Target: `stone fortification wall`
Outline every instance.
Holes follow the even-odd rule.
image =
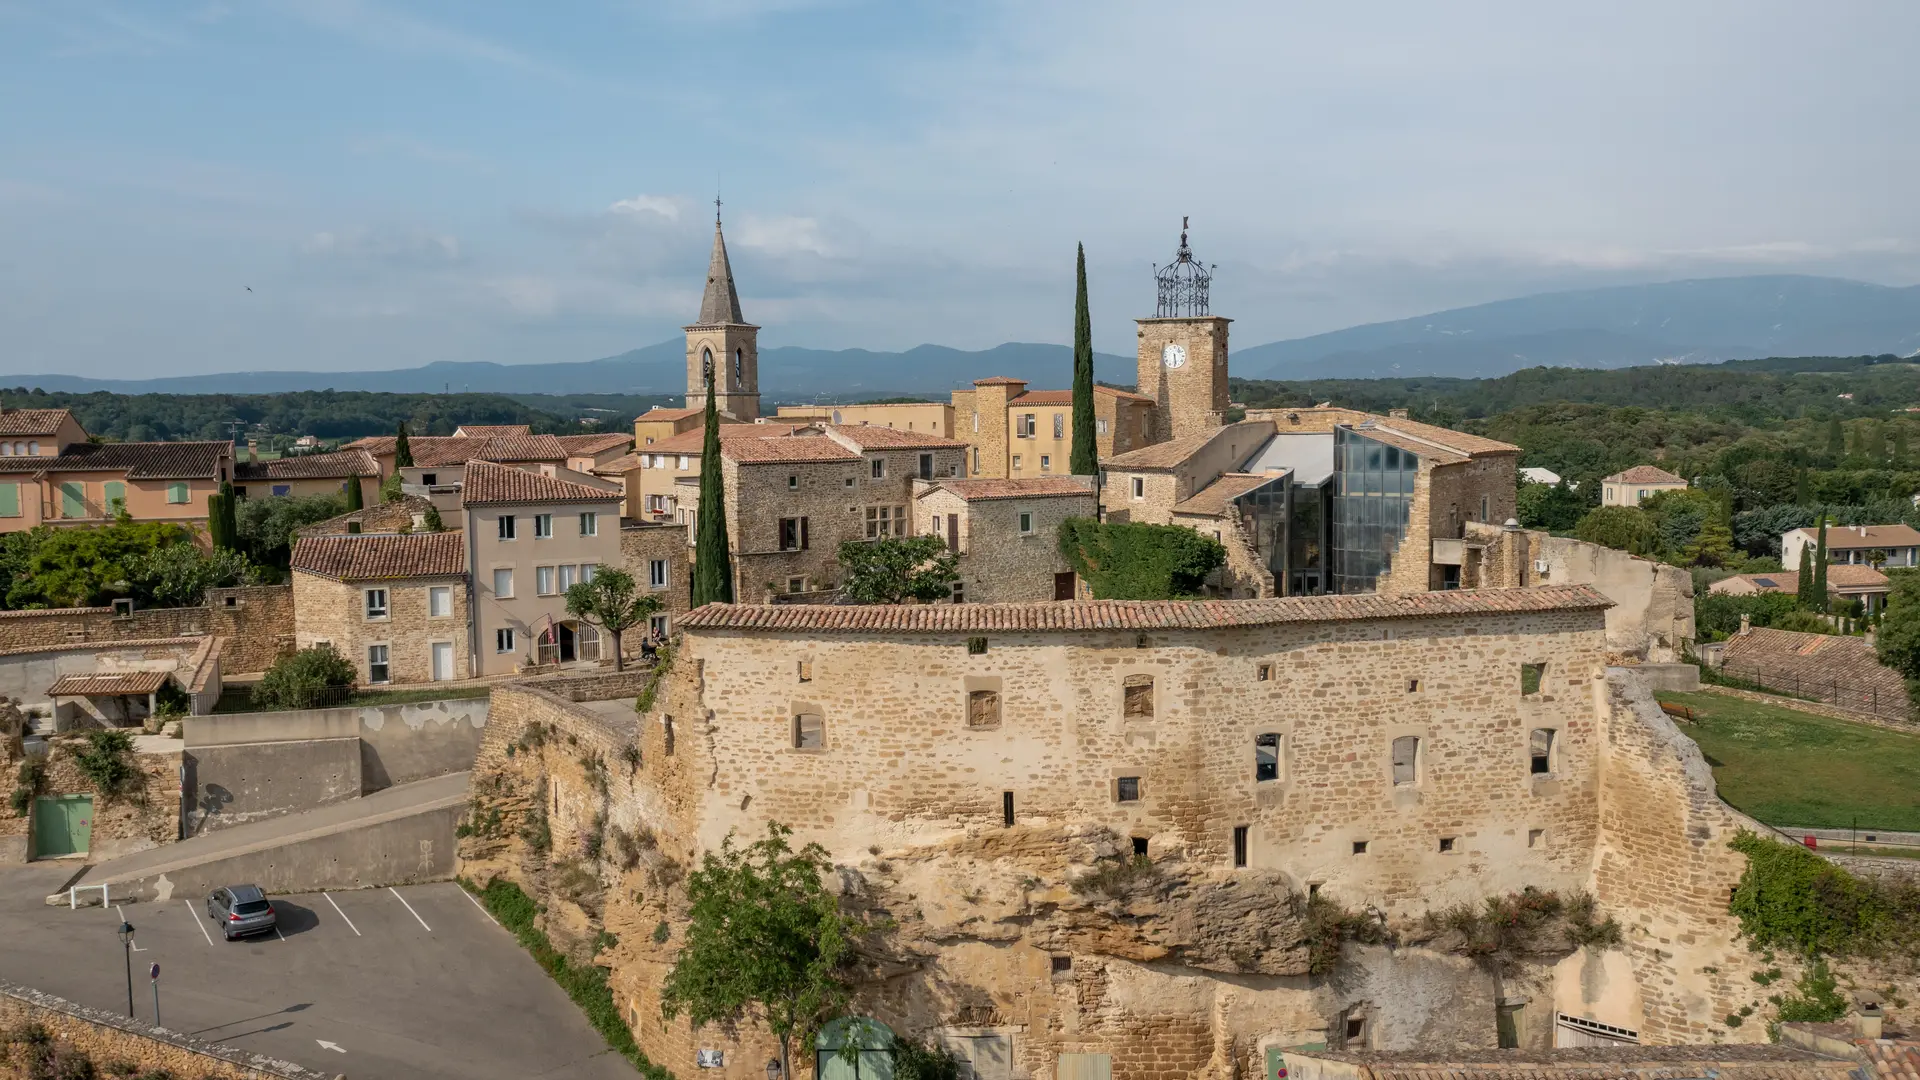
[[[293,634],[293,606],[291,586],[252,586],[209,590],[205,607],[136,609],[128,616],[116,616],[113,607],[56,609],[0,612],[0,650],[68,644],[191,637],[212,634],[230,639],[222,653],[222,670],[228,674],[265,671],[282,650],[290,648]]]
[[[49,739],[44,776],[36,796],[93,795],[90,831],[90,861],[97,861],[174,842],[179,838],[181,751],[133,754],[140,776],[125,793],[105,797],[74,758],[86,744],[84,738],[74,735]],[[0,808],[0,864],[28,861],[37,803],[31,803],[27,815],[17,816],[9,809]],[[0,761],[5,761],[8,791],[13,789],[17,764],[0,752]]]
[[[53,1040],[52,1048],[60,1057],[86,1057],[101,1076],[118,1063],[132,1063],[141,1076],[164,1070],[171,1075],[208,1080],[329,1080],[327,1075],[297,1065],[168,1031],[104,1011],[88,1008],[45,993],[9,983],[0,983],[0,1027],[15,1033],[32,1024],[44,1029]],[[17,1045],[0,1052],[0,1061],[23,1071],[11,1075],[26,1076],[25,1048]],[[84,1075],[76,1069],[60,1075]]]

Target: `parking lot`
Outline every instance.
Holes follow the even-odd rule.
[[[203,896],[73,911],[45,906],[42,900],[73,872],[66,864],[0,869],[0,977],[98,1008],[125,1011],[128,993],[118,928],[123,918],[135,926],[134,1007],[137,1017],[151,1022],[155,1007],[146,969],[160,963],[160,1020],[165,1028],[359,1079],[412,1077],[513,1078],[539,1077],[632,1078],[635,1070],[609,1050],[572,1002],[463,889],[452,883],[271,898],[279,917],[278,931],[229,943],[205,914]]]

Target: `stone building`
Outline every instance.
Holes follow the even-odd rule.
[[[985,478],[1024,478],[1069,475],[1073,424],[1072,392],[1068,390],[1028,390],[1026,381],[1004,377],[975,380],[973,390],[953,391],[951,410],[956,436],[969,443],[969,476]],[[1096,455],[1100,460],[1155,442],[1153,399],[1132,392],[1097,385],[1094,389]]]
[[[1637,506],[1652,495],[1665,491],[1684,490],[1689,486],[1685,479],[1655,466],[1642,465],[1602,478],[1602,506]]]
[[[388,534],[344,534],[298,538],[291,557],[295,639],[300,649],[326,643],[355,666],[360,685],[445,681],[469,677],[472,671],[468,561],[463,532]]]
[[[640,589],[661,598],[663,609],[650,620],[646,631],[663,642],[676,630],[679,618],[691,608],[692,554],[687,527],[672,522],[638,521],[627,518],[621,522],[620,549],[625,568]],[[641,646],[639,635],[628,635],[622,645],[631,653]]]
[[[628,453],[633,447],[633,437],[618,433],[556,436],[556,440],[566,453],[566,467],[577,473],[595,473],[602,467]]]
[[[720,1050],[719,1077],[755,1080],[772,1044],[757,1025],[696,1030],[660,1019],[658,989],[684,939],[683,871],[730,834],[752,840],[777,821],[828,850],[844,903],[889,927],[862,947],[853,1010],[895,1035],[947,1045],[980,1077],[1250,1078],[1290,1051],[1408,1051],[1457,1056],[1508,1044],[1540,1054],[1555,1046],[1760,1040],[1763,1024],[1730,1029],[1721,1018],[1765,1001],[1761,959],[1737,939],[1725,897],[1746,863],[1726,842],[1752,823],[1718,801],[1707,764],[1628,669],[1608,669],[1607,600],[1583,584],[1509,589],[1196,602],[906,606],[708,606],[680,620],[681,643],[647,713],[585,707],[530,685],[497,689],[476,771],[477,814],[504,813],[500,834],[464,844],[462,873],[514,877],[546,904],[545,929],[564,942],[613,933],[610,986],[649,1057],[671,1067]],[[1527,889],[1595,900],[1592,913],[1576,904],[1531,944],[1479,961],[1452,914],[1529,901]],[[590,906],[544,884],[550,859],[582,867],[599,883]],[[517,828],[533,804],[554,837],[551,854],[522,851]],[[592,757],[641,764],[593,772]]]
[[[687,337],[687,409],[704,410],[711,378],[717,411],[739,421],[752,421],[761,415],[757,368],[757,326],[745,322],[728,258],[716,199],[715,234],[699,316],[694,324],[684,327]]]
[[[1078,590],[1074,569],[1059,552],[1057,537],[1060,522],[1069,517],[1093,517],[1098,509],[1093,477],[945,480],[915,483],[913,533],[940,537],[959,558],[955,602],[998,603],[1076,599]]]
[[[254,443],[249,441],[246,459],[235,463],[234,492],[239,498],[259,498],[342,494],[349,482],[360,483],[364,505],[379,501],[377,489],[381,476],[379,464],[370,453],[357,449],[321,454],[299,455],[259,461]]]
[[[867,404],[830,404],[786,405],[777,407],[775,419],[787,423],[884,427],[954,438],[954,405],[937,402],[886,402]]]

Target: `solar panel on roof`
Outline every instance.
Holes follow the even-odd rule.
[[[1773,579],[1765,577],[1756,577],[1754,580],[1756,585],[1765,588],[1775,588],[1779,587]]]

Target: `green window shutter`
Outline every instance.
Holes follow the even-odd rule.
[[[0,484],[0,517],[15,517],[20,516],[20,485],[16,483]]]
[[[188,484],[184,482],[173,482],[168,485],[168,502],[172,504],[183,504],[188,502]]]
[[[85,486],[83,482],[63,482],[61,486],[62,502],[62,518],[80,518],[85,516]]]
[[[126,486],[123,482],[114,481],[104,483],[104,511],[109,515],[113,515],[125,508]],[[116,507],[116,500],[120,502]]]

